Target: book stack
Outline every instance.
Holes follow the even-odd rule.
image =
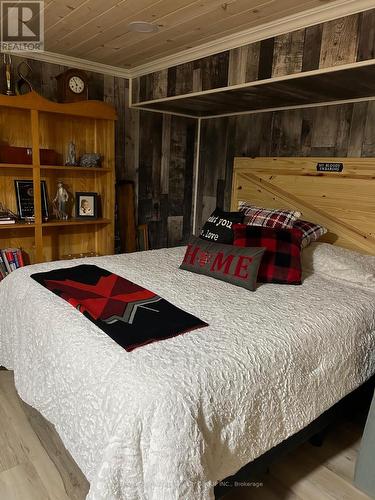
[[[10,212],[7,210],[2,210],[3,207],[0,202],[0,224],[13,224],[16,222],[14,214]]]
[[[0,281],[5,278],[8,274],[20,267],[24,267],[24,262],[21,249],[17,248],[8,248],[0,250]]]
[[[14,224],[16,222],[14,218],[8,215],[1,215],[1,212],[0,214],[0,224]]]

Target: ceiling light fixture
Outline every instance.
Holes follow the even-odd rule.
[[[160,29],[159,28],[158,26],[152,23],[144,21],[136,21],[129,23],[128,27],[130,31],[141,33],[151,33],[156,32]]]

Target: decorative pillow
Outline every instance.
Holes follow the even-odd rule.
[[[266,249],[259,269],[257,282],[264,283],[293,284],[301,284],[302,269],[301,264],[301,246],[302,232],[298,229],[275,229],[257,226],[250,226],[243,224],[234,225],[234,245],[244,247],[265,247]]]
[[[301,213],[296,211],[292,211],[262,208],[252,205],[244,201],[239,201],[239,211],[243,213],[245,217],[244,221],[247,225],[256,226],[260,226],[278,229],[289,228],[293,227],[294,222],[301,216]]]
[[[326,243],[313,242],[307,249],[302,252],[303,271],[316,273],[335,280],[357,287],[368,289],[375,293],[375,256],[366,255]]]
[[[311,222],[303,220],[296,220],[292,227],[301,230],[303,235],[301,244],[301,248],[304,248],[308,246],[313,242],[318,240],[322,236],[327,233],[327,229],[321,225]]]
[[[186,270],[196,273],[205,275],[240,286],[249,290],[254,290],[256,285],[258,270],[265,248],[241,248],[228,245],[209,242],[195,237],[191,237],[182,263],[180,268]]]
[[[218,208],[216,208],[202,228],[200,235],[200,238],[208,241],[212,241],[217,243],[232,244],[234,235],[232,228],[232,224],[242,223],[244,219],[244,214],[237,212],[225,212]]]

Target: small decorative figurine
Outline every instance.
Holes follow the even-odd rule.
[[[68,150],[67,159],[65,163],[66,166],[75,166],[77,165],[76,150],[75,144],[71,141],[68,146]]]
[[[101,165],[101,155],[96,153],[84,153],[79,159],[79,165],[83,167],[100,167]]]
[[[19,95],[25,94],[33,90],[32,85],[30,79],[32,73],[32,69],[26,61],[22,61],[17,67],[17,71],[19,78],[16,82],[15,87],[16,94]]]
[[[3,62],[5,70],[5,71],[6,88],[4,93],[7,95],[14,95],[14,93],[11,87],[12,87],[11,76],[12,70],[11,66],[12,62],[11,56],[8,54],[3,53]]]
[[[1,202],[0,203],[0,224],[10,224],[16,222],[17,219],[18,221],[18,216],[9,209]]]
[[[57,184],[57,192],[55,197],[53,200],[53,207],[54,207],[57,219],[64,220],[68,220],[68,215],[66,211],[69,199],[69,195],[67,191],[64,186],[63,182],[60,179]]]

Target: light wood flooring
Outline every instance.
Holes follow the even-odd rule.
[[[65,449],[53,427],[35,410],[21,401],[16,392],[13,379],[13,372],[0,370],[0,500],[83,500],[88,492],[89,485],[79,468]],[[260,479],[264,486],[257,488],[239,488],[225,498],[229,500],[365,500],[370,498],[356,489],[352,484],[355,461],[360,441],[363,426],[358,423],[345,421],[341,423],[333,430],[329,432],[323,446],[319,448],[306,444],[301,446],[276,465],[272,466],[270,472]]]

